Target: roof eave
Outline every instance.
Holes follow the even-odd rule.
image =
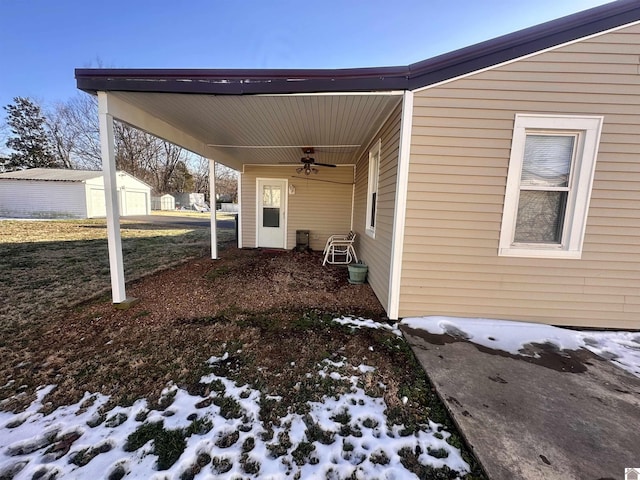
[[[329,92],[367,92],[405,90],[408,85],[408,67],[382,67],[377,69],[369,68],[341,70],[161,70],[153,69],[131,70],[76,69],[75,74],[78,88],[90,93],[98,91],[118,91],[231,95],[312,93]]]
[[[564,44],[604,32],[640,21],[640,2],[636,0],[621,0],[554,20],[470,46],[426,60],[409,65],[409,89],[413,90],[444,81],[533,54]]]

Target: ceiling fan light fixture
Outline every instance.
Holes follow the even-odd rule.
[[[303,154],[306,155],[299,160],[303,164],[296,169],[296,173],[301,174],[303,171],[306,176],[308,176],[312,173],[316,174],[320,173],[316,166],[329,167],[337,167],[333,164],[322,163],[314,161],[316,160],[310,155],[314,154],[314,148],[310,147],[303,148]]]

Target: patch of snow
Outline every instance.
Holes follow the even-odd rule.
[[[347,317],[341,317],[339,318],[334,318],[333,321],[334,322],[357,329],[364,328],[381,329],[389,331],[400,337],[403,335],[398,328],[398,323],[391,324],[376,322],[370,319]]]
[[[321,362],[326,364],[329,366],[336,368],[340,368],[344,367],[345,363],[344,360],[342,360],[338,362],[333,361],[329,359],[325,359]],[[327,368],[326,366],[325,369]]]
[[[615,332],[609,331],[585,331],[581,332],[577,332],[585,348],[606,359],[636,376],[640,377],[640,332],[619,331]]]
[[[401,324],[414,329],[420,329],[436,335],[448,334],[490,348],[500,350],[516,355],[527,355],[525,346],[533,343],[553,345],[561,350],[576,350],[584,348],[610,361],[629,372],[640,377],[640,332],[582,331],[573,330],[542,324],[478,318],[461,318],[437,316],[402,319]]]
[[[362,364],[361,363],[358,367],[354,367],[354,369],[356,369],[362,373],[366,373],[375,371],[376,370],[375,367],[370,366]]]
[[[260,419],[262,393],[223,377],[212,374],[201,377],[202,384],[215,383],[224,387],[224,396],[239,406],[241,415],[225,415],[213,401],[223,393],[212,392],[208,397],[195,396],[172,384],[163,391],[161,396],[173,402],[163,411],[151,409],[145,400],[139,400],[129,407],[116,407],[107,412],[102,411],[110,397],[87,393],[77,404],[60,407],[47,416],[40,413],[44,398],[55,386],[38,389],[36,400],[21,414],[0,411],[0,471],[15,472],[15,479],[48,477],[56,472],[57,478],[107,478],[117,469],[125,473],[127,479],[149,479],[180,478],[194,474],[194,478],[261,478],[274,480],[294,478],[298,473],[300,478],[371,478],[408,479],[417,477],[403,467],[399,453],[404,447],[419,453],[419,462],[438,468],[447,466],[463,475],[469,470],[458,449],[445,442],[449,435],[439,424],[430,422],[414,435],[402,436],[403,425],[387,426],[385,399],[368,396],[358,385],[359,376],[344,377],[331,368],[320,371],[332,378],[351,381],[351,391],[340,396],[324,397],[320,402],[309,402],[307,415],[290,412],[273,429],[275,434],[269,438]],[[185,438],[186,446],[177,461],[165,471],[158,471],[153,439],[133,452],[123,451],[129,437],[144,424],[162,422],[164,430],[186,429],[194,424],[194,419],[208,423],[211,430],[194,433]],[[210,459],[228,460],[230,469],[223,474],[216,471]],[[51,448],[61,443],[64,436],[75,439],[67,452]],[[293,453],[302,445],[310,446],[307,460],[297,463],[301,455]],[[98,452],[88,463],[74,462],[74,456]],[[255,461],[259,467],[257,473],[247,473],[242,466],[248,461]],[[374,367],[363,365],[347,367],[363,373],[373,371]],[[326,438],[322,442],[316,438],[318,430]],[[428,453],[439,450],[438,459]],[[283,435],[288,437],[288,442],[279,442]],[[265,396],[269,399],[280,400],[277,396]],[[209,459],[196,467],[203,457]]]
[[[218,357],[214,356],[210,357],[207,361],[207,363],[211,365],[223,361],[227,360],[229,357],[229,353],[227,352],[225,352],[222,357]]]

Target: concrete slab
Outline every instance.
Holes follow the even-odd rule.
[[[536,479],[554,480],[617,479],[624,478],[625,468],[640,464],[640,379],[585,350],[577,352],[554,351],[547,346],[536,346],[538,359],[513,355],[479,346],[449,335],[433,335],[423,331],[402,327],[405,336],[461,431],[491,480]]]

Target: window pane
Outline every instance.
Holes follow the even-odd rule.
[[[526,135],[524,157],[521,181],[521,186],[539,186],[564,187],[568,186],[569,175],[575,140],[575,136],[565,135]]]
[[[560,244],[562,240],[562,233],[568,192],[548,191],[530,191],[522,190],[520,194],[514,239],[515,243],[535,243]]]
[[[263,203],[262,201],[263,206],[274,207],[280,207],[281,193],[281,188],[277,186],[272,186],[265,185],[263,188]]]
[[[276,207],[280,207],[281,194],[281,190],[280,187],[272,187],[271,192],[271,199],[272,201],[271,206]]]
[[[378,192],[373,192],[371,198],[371,207],[370,226],[371,228],[375,228],[376,211],[377,193]]]
[[[280,208],[263,208],[263,227],[276,227],[276,228],[280,226]]]
[[[270,206],[271,204],[271,187],[267,186],[263,186],[263,205],[266,206]]]

